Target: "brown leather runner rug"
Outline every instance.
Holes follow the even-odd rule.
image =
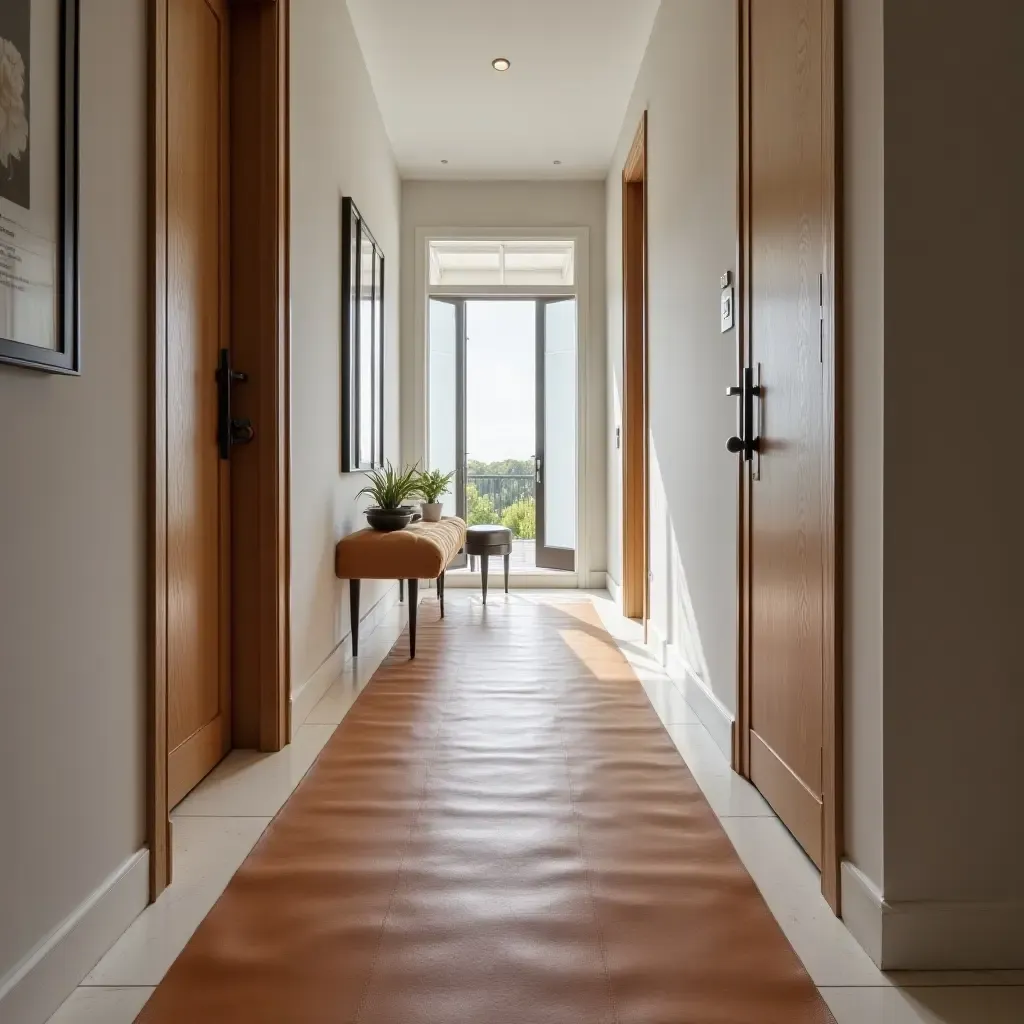
[[[430,601],[421,609],[418,657],[409,661],[406,636],[396,646],[184,950],[138,1019],[146,1024],[829,1024],[833,1019],[760,895],[649,703],[635,675],[589,603],[537,604],[515,598],[487,606],[452,602],[446,620],[438,621]]]

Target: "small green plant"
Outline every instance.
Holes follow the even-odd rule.
[[[510,529],[515,537],[526,540],[535,539],[536,535],[536,507],[534,498],[521,498],[506,508],[503,513],[501,523],[504,527]]]
[[[368,484],[358,492],[359,495],[366,494],[370,496],[376,507],[384,509],[397,509],[419,493],[419,473],[416,467],[408,467],[398,472],[389,461],[381,468],[367,472]]]
[[[443,495],[449,493],[451,482],[455,476],[454,471],[445,474],[436,469],[420,473],[418,480],[418,492],[424,501],[430,504],[437,504]]]

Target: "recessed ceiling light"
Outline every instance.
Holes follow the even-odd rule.
[[[510,60],[504,57],[497,57],[492,62],[492,67],[497,71],[502,72],[509,71],[511,64]]]

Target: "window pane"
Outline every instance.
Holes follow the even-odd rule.
[[[444,242],[431,244],[430,263],[430,284],[435,285],[496,285],[501,283],[501,252],[499,243],[487,242]]]
[[[508,285],[551,285],[571,286],[574,282],[574,245],[570,242],[558,241],[506,242],[504,249],[504,283]]]
[[[457,391],[457,342],[456,309],[454,303],[431,300],[429,306],[429,468],[446,473],[455,471],[457,462],[456,437]],[[456,515],[455,485],[453,480],[450,493],[442,497],[443,515]]]
[[[456,241],[431,241],[429,251],[429,281],[432,286],[486,285],[491,286],[514,285],[571,286],[575,283],[575,243],[569,240],[495,241]]]
[[[544,506],[545,542],[548,547],[575,550],[577,511],[576,454],[577,360],[576,355],[576,300],[567,300],[545,304],[544,387]]]

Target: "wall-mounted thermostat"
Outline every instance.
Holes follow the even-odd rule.
[[[734,288],[732,284],[732,276],[730,271],[726,271],[720,278],[721,292],[720,300],[721,318],[721,332],[726,333],[734,327],[735,319],[735,299]]]

